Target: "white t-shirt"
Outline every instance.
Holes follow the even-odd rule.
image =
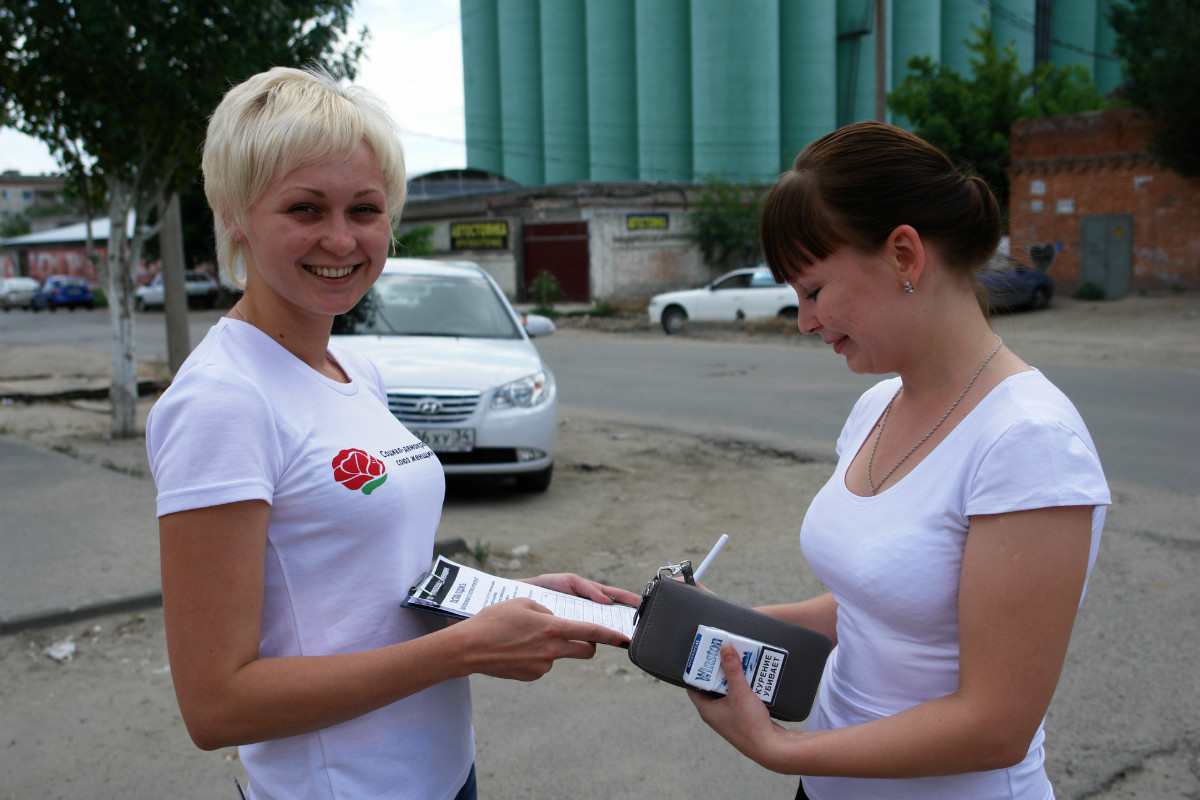
[[[1069,505],[1094,505],[1088,575],[1096,560],[1109,493],[1096,450],[1081,418],[1069,400],[1036,369],[1005,379],[907,474],[871,498],[858,496],[846,489],[845,472],[898,388],[899,378],[887,379],[866,392],[856,404],[837,442],[839,462],[835,473],[814,499],[802,525],[801,543],[807,561],[838,602],[837,645],[828,660],[808,730],[822,730],[864,723],[956,691],[958,680],[958,587],[970,516]],[[1040,800],[1054,796],[1043,767],[1043,730],[1040,726],[1025,759],[1013,768],[918,779],[803,778],[805,790],[813,800],[943,800]]]
[[[258,498],[271,503],[259,657],[318,655],[361,651],[410,640],[441,626],[435,616],[400,608],[408,588],[429,567],[445,489],[443,472],[436,456],[389,413],[380,374],[369,360],[342,348],[329,350],[351,381],[345,385],[318,374],[257,328],[224,318],[206,335],[153,408],[147,426],[147,451],[158,491],[158,515]],[[475,756],[468,680],[454,679],[342,724],[313,733],[244,746],[238,751],[250,777],[249,795],[256,800],[345,800],[387,797],[452,799],[466,778]]]

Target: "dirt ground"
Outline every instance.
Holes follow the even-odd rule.
[[[821,590],[801,559],[796,533],[804,507],[831,471],[831,461],[802,459],[755,448],[597,420],[563,408],[555,483],[545,496],[524,496],[478,484],[451,484],[439,539],[461,539],[495,571],[512,575],[568,570],[636,590],[665,562],[701,557],[718,532],[739,533],[736,547],[727,548],[710,586],[745,605],[778,600],[781,585],[794,597]],[[151,610],[0,637],[0,798],[234,797],[231,777],[242,774],[234,750],[204,754],[189,745],[173,701],[160,611]],[[566,664],[532,687],[488,680],[474,681],[482,797],[666,797],[791,796],[795,781],[767,775],[735,755],[706,735],[686,700],[633,668],[621,651],[608,649],[591,662]],[[1041,363],[1157,365],[1200,370],[1200,295],[1186,294],[1096,303],[1061,299],[1047,312],[998,317],[993,326],[1018,353]],[[1097,712],[1051,709],[1050,737],[1060,728],[1066,751],[1051,750],[1048,766],[1062,798],[1200,798],[1200,744],[1194,719],[1188,736],[1119,758],[1093,729]],[[101,401],[0,404],[0,433],[147,479],[143,441],[109,441],[107,407]],[[105,382],[106,362],[85,351],[0,345],[0,385],[18,383],[27,391],[49,390],[56,382]],[[611,318],[561,320],[562,335],[664,336],[638,313]],[[564,699],[582,694],[596,704],[586,723],[575,720],[568,731],[551,730],[532,742],[512,729],[546,726],[541,713],[558,717]],[[681,743],[666,741],[651,762],[635,756],[597,762],[596,749],[637,750],[647,727],[681,728]],[[820,343],[771,325],[695,328],[685,335],[700,337],[769,337],[807,347]],[[1079,666],[1064,690],[1084,705],[1101,700],[1087,670]],[[692,791],[684,774],[715,765],[725,789]],[[72,660],[59,663],[46,649],[69,639],[76,646]],[[567,791],[556,779],[563,763],[580,776]],[[54,375],[41,377],[47,363],[59,365]],[[145,367],[144,377],[162,377],[154,367]],[[616,718],[601,722],[602,705]]]

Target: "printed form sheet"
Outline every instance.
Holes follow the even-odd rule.
[[[617,604],[604,604],[520,581],[498,577],[457,563],[439,555],[432,569],[412,587],[407,605],[467,619],[490,605],[518,597],[528,598],[547,608],[556,616],[564,619],[594,623],[619,632],[628,637],[633,636],[635,608]]]

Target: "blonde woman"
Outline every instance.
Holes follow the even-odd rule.
[[[406,190],[402,153],[389,117],[371,96],[319,72],[275,68],[229,90],[210,120],[203,159],[206,192],[214,213],[221,266],[244,287],[244,295],[195,350],[152,411],[147,433],[148,454],[158,489],[164,613],[173,679],[184,720],[194,741],[205,750],[239,744],[252,798],[419,798],[423,800],[476,797],[468,674],[476,673],[533,681],[559,658],[589,658],[597,642],[619,645],[624,637],[598,626],[563,621],[527,599],[498,604],[469,620],[445,628],[432,616],[399,608],[408,586],[428,567],[444,494],[444,475],[435,458],[397,460],[388,456],[421,443],[389,413],[379,373],[368,360],[330,345],[331,324],[369,290],[384,266]],[[637,603],[636,595],[569,575],[550,575],[531,582],[598,600]]]

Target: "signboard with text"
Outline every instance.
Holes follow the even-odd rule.
[[[454,250],[500,249],[507,249],[509,233],[507,220],[487,220],[471,222],[450,222],[450,247]]]
[[[626,214],[626,230],[667,230],[669,226],[669,215],[666,213],[647,213],[643,214]]]

